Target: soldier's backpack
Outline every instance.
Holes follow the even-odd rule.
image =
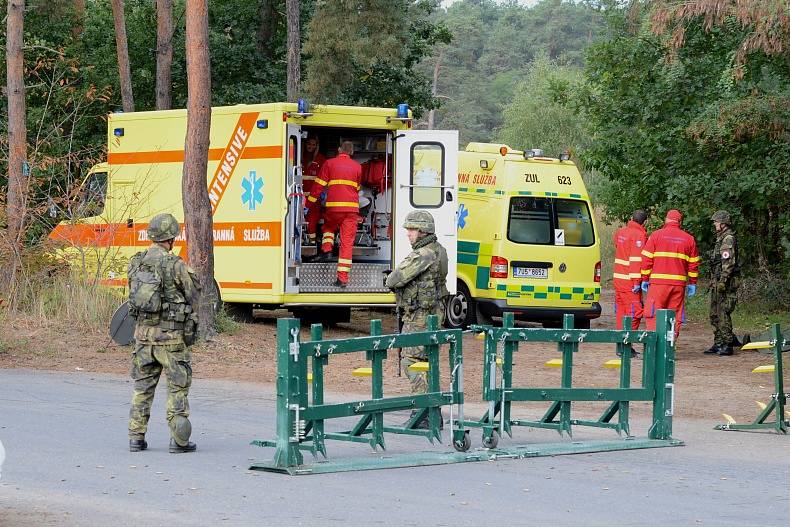
[[[163,288],[163,267],[164,259],[157,261],[146,260],[147,251],[138,253],[130,260],[127,273],[129,285],[129,300],[130,314],[135,317],[141,314],[159,314],[162,308]]]

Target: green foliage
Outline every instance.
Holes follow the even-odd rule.
[[[573,66],[561,66],[544,56],[538,58],[530,65],[525,80],[518,85],[512,102],[505,108],[502,128],[497,133],[497,141],[519,149],[542,148],[547,155],[558,157],[564,150],[569,149],[574,153],[589,147],[590,139],[585,129],[584,117],[576,107],[578,92],[582,83],[582,75],[581,68]]]
[[[593,136],[592,146],[584,152],[583,161],[603,175],[597,195],[603,200],[608,218],[625,219],[636,207],[651,210],[660,218],[668,208],[679,208],[686,215],[685,226],[706,248],[714,240],[710,214],[719,208],[731,212],[746,264],[758,264],[762,269],[783,264],[782,239],[790,235],[790,138],[790,62],[784,57],[752,53],[743,68],[743,78],[736,78],[733,58],[746,30],[737,23],[705,31],[702,19],[686,24],[684,46],[672,51],[666,42],[649,32],[645,23],[632,29],[625,21],[627,13],[620,12],[620,20],[615,19],[616,34],[609,40],[594,45],[588,53],[584,105]]]
[[[598,37],[605,27],[603,18],[598,9],[587,3],[565,2],[545,0],[530,8],[511,2],[496,2],[492,0],[460,0],[436,17],[453,33],[453,44],[441,48],[423,66],[426,72],[432,73],[437,56],[441,56],[441,66],[437,91],[441,104],[436,113],[436,128],[459,129],[462,144],[471,141],[491,141],[497,130],[503,127],[503,116],[511,117],[509,107],[519,84],[527,78],[532,62],[539,57],[545,57],[557,64],[580,67],[584,64],[583,50]]]
[[[308,38],[303,49],[308,58],[306,72],[306,93],[314,101],[324,103],[375,106],[393,106],[407,101],[418,115],[435,105],[426,76],[415,69],[416,64],[439,42],[448,43],[451,35],[442,25],[429,22],[428,17],[435,9],[436,3],[431,0],[344,0],[319,3],[308,28]]]

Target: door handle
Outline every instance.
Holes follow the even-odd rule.
[[[452,192],[448,190],[447,192],[446,190],[446,201],[448,202],[452,202],[453,200],[453,196]]]

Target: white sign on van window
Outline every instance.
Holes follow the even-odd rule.
[[[565,230],[563,229],[555,229],[554,232],[554,244],[564,246],[565,244]]]

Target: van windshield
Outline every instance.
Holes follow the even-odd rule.
[[[513,197],[510,202],[507,238],[513,242],[523,244],[546,245],[561,245],[586,247],[594,244],[595,238],[591,215],[586,202],[577,200],[535,197]]]

